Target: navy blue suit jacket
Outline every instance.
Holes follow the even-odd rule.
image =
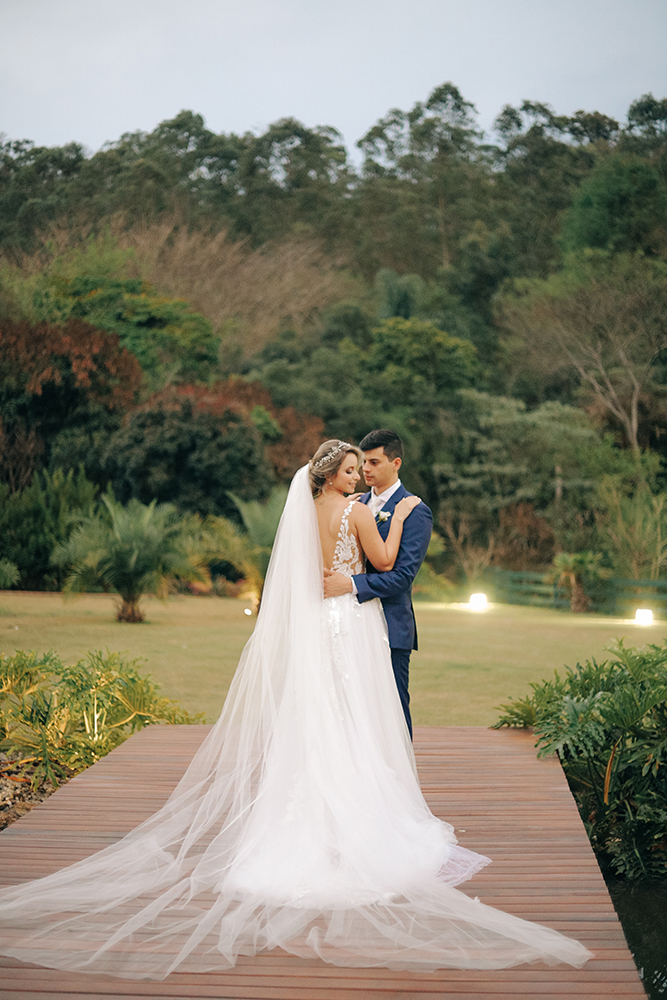
[[[378,571],[368,561],[365,573],[353,576],[357,590],[358,600],[362,602],[376,598],[381,599],[387,623],[390,647],[400,649],[417,649],[417,633],[414,612],[411,599],[411,589],[413,581],[424,559],[432,533],[433,520],[431,509],[422,502],[413,510],[405,521],[399,551],[393,569],[385,572]],[[404,497],[411,495],[402,484],[381,509],[392,514],[397,503]],[[377,521],[379,533],[386,540],[392,517],[384,521]],[[370,492],[360,498],[359,502],[367,504],[372,496]]]

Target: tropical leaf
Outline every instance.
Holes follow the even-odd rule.
[[[64,665],[55,654],[17,653],[14,657],[0,656],[0,677],[3,683],[0,693],[0,749],[19,760],[13,765],[19,774],[27,775],[35,787],[45,780],[55,785],[92,764],[116,747],[133,732],[150,723],[188,724],[205,721],[203,715],[192,715],[175,703],[162,697],[157,686],[150,677],[139,672],[140,660],[127,661],[119,653],[94,651],[73,665]]]
[[[667,873],[667,782],[664,775],[667,764],[667,646],[650,645],[642,649],[626,648],[621,641],[610,649],[611,659],[600,663],[592,660],[555,675],[553,680],[531,685],[532,694],[500,707],[503,713],[496,726],[533,724],[540,755],[558,752],[595,850],[616,872],[632,879]]]

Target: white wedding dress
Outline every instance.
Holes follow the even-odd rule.
[[[160,979],[172,971],[204,972],[232,967],[238,957],[277,947],[293,954],[348,966],[380,966],[427,971],[442,967],[489,969],[538,960],[581,966],[591,954],[576,941],[473,900],[453,887],[486,865],[489,860],[457,846],[452,827],[433,817],[419,789],[412,750],[392,673],[386,627],[379,600],[360,605],[352,595],[322,600],[322,554],[306,466],[295,475],[278,531],[256,628],[244,651],[221,716],[163,809],[116,844],[52,876],[0,891],[0,953],[50,967]],[[348,527],[349,504],[341,522],[334,565],[348,573],[362,571],[362,559]]]

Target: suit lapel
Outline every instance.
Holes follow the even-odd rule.
[[[382,510],[388,511],[392,511],[401,499],[409,495],[402,483],[400,486],[386,502]]]

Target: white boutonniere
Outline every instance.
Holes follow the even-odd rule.
[[[391,512],[385,511],[379,511],[376,517],[376,520],[381,523],[385,522],[391,517]]]

